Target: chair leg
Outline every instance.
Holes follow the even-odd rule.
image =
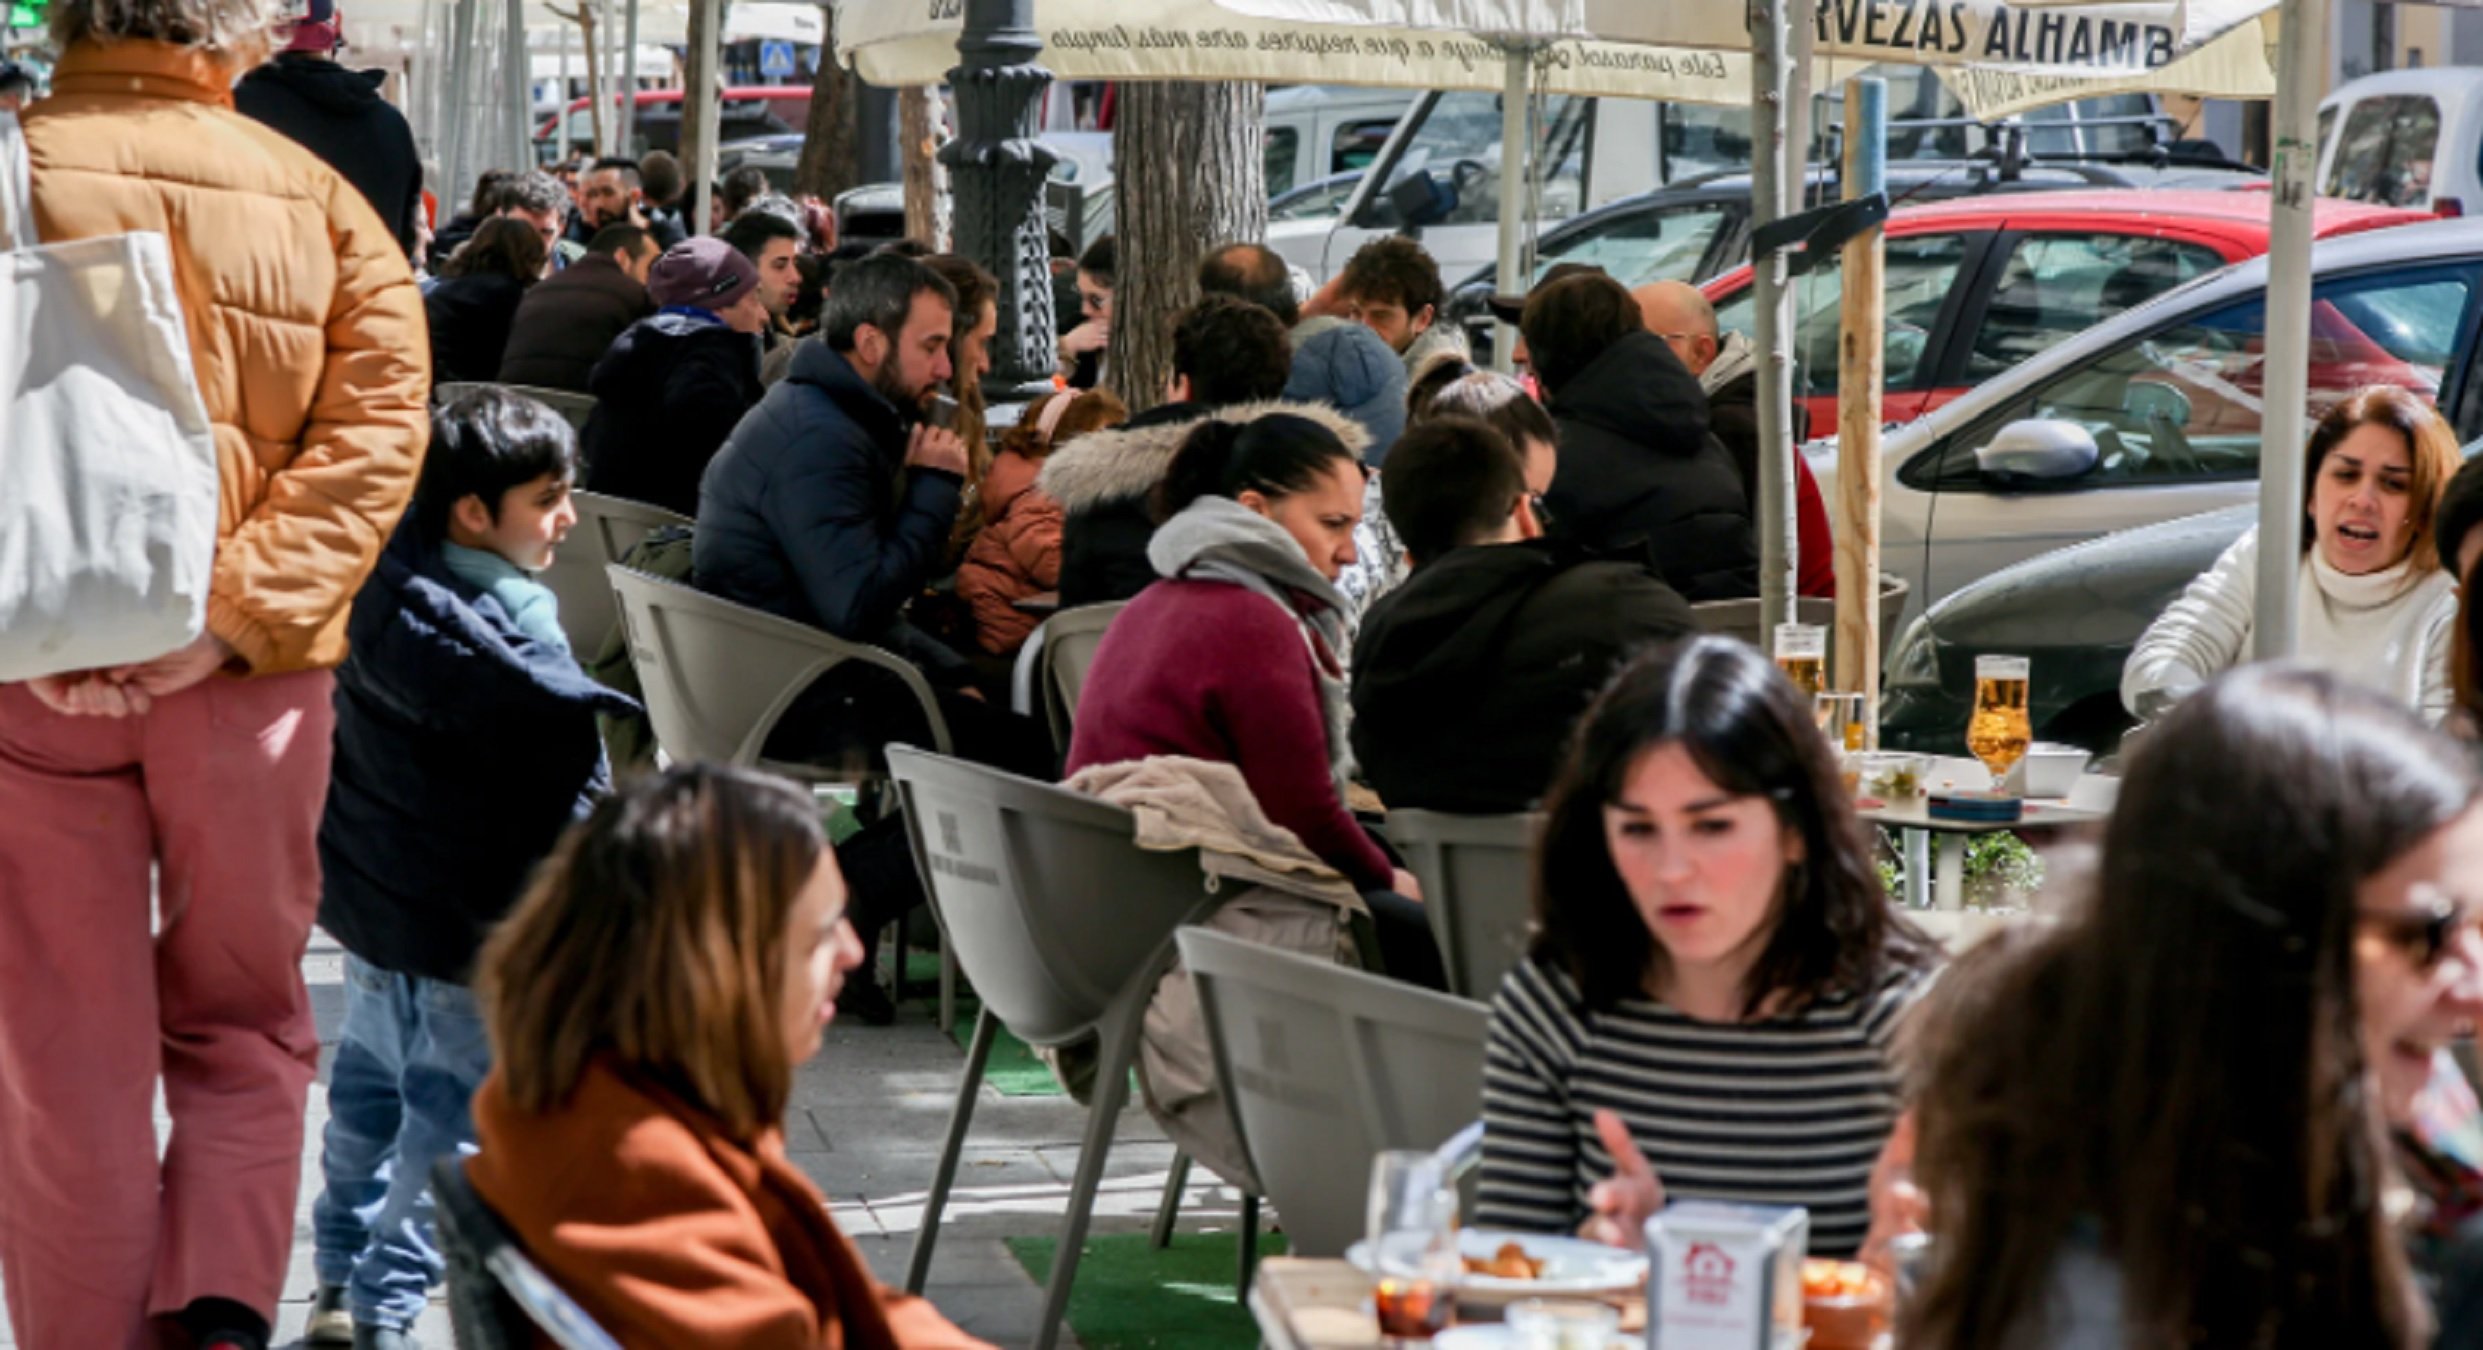
[[[918,1295],[924,1288],[938,1230],[969,1128],[975,1101],[997,1030],[997,1018],[986,1008],[978,1019],[948,1132],[909,1260],[904,1289]]]
[[[1191,1171],[1191,1158],[1184,1152],[1177,1152],[1170,1169],[1150,1235],[1152,1247],[1160,1250],[1169,1246],[1177,1220],[1180,1202]]]
[[[1132,998],[1106,1022],[1101,1039],[1099,1071],[1088,1127],[1074,1177],[1033,1350],[1055,1350],[1091,1215],[1119,1115],[1127,1100],[1129,1079],[1145,1003],[1142,997]]]
[[[944,932],[935,926],[935,930],[940,946],[938,1013],[938,1025],[943,1034],[952,1033],[955,1020],[959,968],[953,951]]]
[[[1255,1274],[1260,1223],[1261,1196],[1246,1191],[1243,1196],[1239,1236],[1239,1268],[1237,1278],[1237,1298],[1246,1298]]]

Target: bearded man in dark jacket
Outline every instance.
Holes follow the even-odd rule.
[[[1746,597],[1758,592],[1758,557],[1751,510],[1730,452],[1709,430],[1707,400],[1696,379],[1663,341],[1645,329],[1639,307],[1629,291],[1605,274],[1591,273],[1566,277],[1529,295],[1520,321],[1530,360],[1559,433],[1559,470],[1546,497],[1561,537],[1608,556],[1649,556],[1665,581],[1691,602]]]
[[[1468,814],[1506,814],[1530,810],[1548,787],[1576,720],[1619,664],[1640,647],[1692,634],[1696,623],[1686,601],[1639,562],[1598,559],[1577,545],[1545,538],[1534,501],[1555,478],[1554,454],[1544,447],[1523,458],[1492,426],[1469,417],[1430,418],[1406,433],[1393,453],[1383,508],[1415,563],[1410,578],[1381,597],[1364,616],[1354,650],[1351,741],[1360,766],[1387,806]]]

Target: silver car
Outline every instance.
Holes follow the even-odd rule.
[[[2262,257],[2224,268],[2101,321],[1887,436],[1883,504],[1883,567],[1912,584],[1909,620],[1952,592],[2030,557],[2121,530],[2256,501],[2267,262]],[[2358,387],[2383,383],[2412,387],[2438,402],[2465,440],[2483,430],[2483,392],[2467,367],[2483,297],[2483,218],[2393,227],[2316,243],[2309,405],[2294,434],[2305,435],[2317,413]],[[1811,459],[1825,492],[1833,494],[1834,450],[1826,447]]]

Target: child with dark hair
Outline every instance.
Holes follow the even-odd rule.
[[[461,394],[437,411],[417,499],[355,602],[347,629],[351,653],[337,674],[333,774],[317,841],[323,881],[318,922],[346,948],[346,1015],[328,1085],[330,1114],[323,1141],[324,1188],[313,1209],[316,1294],[307,1340],[398,1348],[444,1272],[426,1189],[433,1161],[474,1147],[467,1103],[490,1068],[484,1026],[466,984],[483,936],[513,905],[533,866],[610,785],[595,716],[633,707],[583,674],[560,634],[554,597],[536,578],[577,518],[568,496],[577,456],[570,426],[543,404],[489,387]]]

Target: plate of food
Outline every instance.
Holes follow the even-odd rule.
[[[1526,1298],[1609,1295],[1635,1293],[1645,1284],[1649,1265],[1644,1255],[1570,1237],[1468,1228],[1459,1232],[1459,1253],[1466,1270],[1458,1284],[1458,1298],[1491,1305]],[[1367,1242],[1356,1242],[1346,1253],[1348,1261],[1366,1272],[1374,1270]]]

